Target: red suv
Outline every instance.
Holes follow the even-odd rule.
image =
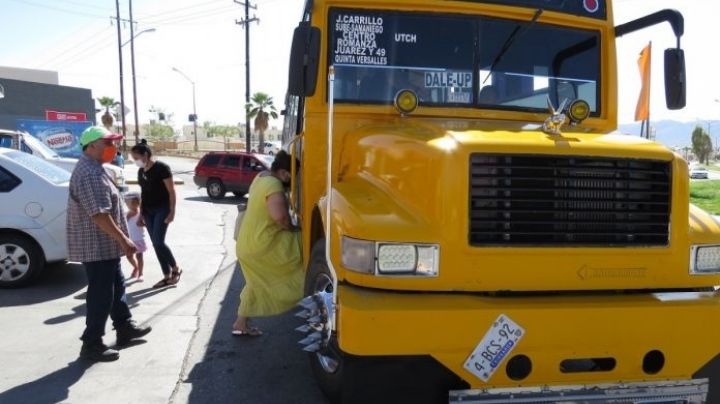
[[[228,191],[240,197],[246,194],[254,178],[259,172],[270,169],[273,160],[273,156],[240,152],[212,152],[207,154],[200,160],[195,169],[194,181],[197,186],[206,188],[208,196],[213,199],[223,199]]]

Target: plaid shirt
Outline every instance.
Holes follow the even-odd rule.
[[[122,231],[128,235],[127,224],[118,190],[100,163],[83,154],[73,171],[70,182],[67,217],[67,231],[68,257],[69,261],[82,262],[91,262],[115,259],[124,255],[119,243],[98,227],[92,220],[92,216],[102,213],[108,213]]]

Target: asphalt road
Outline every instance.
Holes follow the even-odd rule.
[[[77,359],[80,347],[79,337],[84,327],[86,278],[82,266],[77,264],[58,264],[48,267],[34,284],[26,288],[0,291],[0,404],[95,403],[141,403],[145,404],[186,403],[323,403],[324,399],[312,379],[307,358],[296,341],[300,338],[293,330],[299,322],[292,314],[256,321],[267,334],[257,339],[233,337],[230,333],[243,283],[241,272],[236,268],[232,236],[237,200],[230,197],[215,203],[193,185],[191,173],[197,161],[188,159],[159,157],[172,167],[176,176],[185,180],[185,185],[177,185],[178,203],[176,219],[168,233],[168,242],[184,272],[181,282],[175,287],[156,290],[150,287],[162,276],[151,248],[146,255],[145,282],[128,285],[127,292],[134,319],[153,327],[153,332],[136,345],[122,350],[118,362],[91,364]],[[109,323],[106,329],[105,343],[114,344],[114,333]],[[123,261],[125,274],[130,272],[130,265]],[[136,175],[136,169],[130,165],[127,170]]]

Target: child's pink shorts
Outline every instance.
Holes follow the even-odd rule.
[[[147,248],[147,247],[144,240],[133,240],[133,243],[136,245],[137,249],[137,253],[142,253],[146,252]]]

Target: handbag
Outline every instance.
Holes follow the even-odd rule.
[[[234,240],[237,241],[238,236],[243,217],[247,208],[247,204],[248,203],[244,202],[237,205],[238,213],[235,221],[234,236]]]

